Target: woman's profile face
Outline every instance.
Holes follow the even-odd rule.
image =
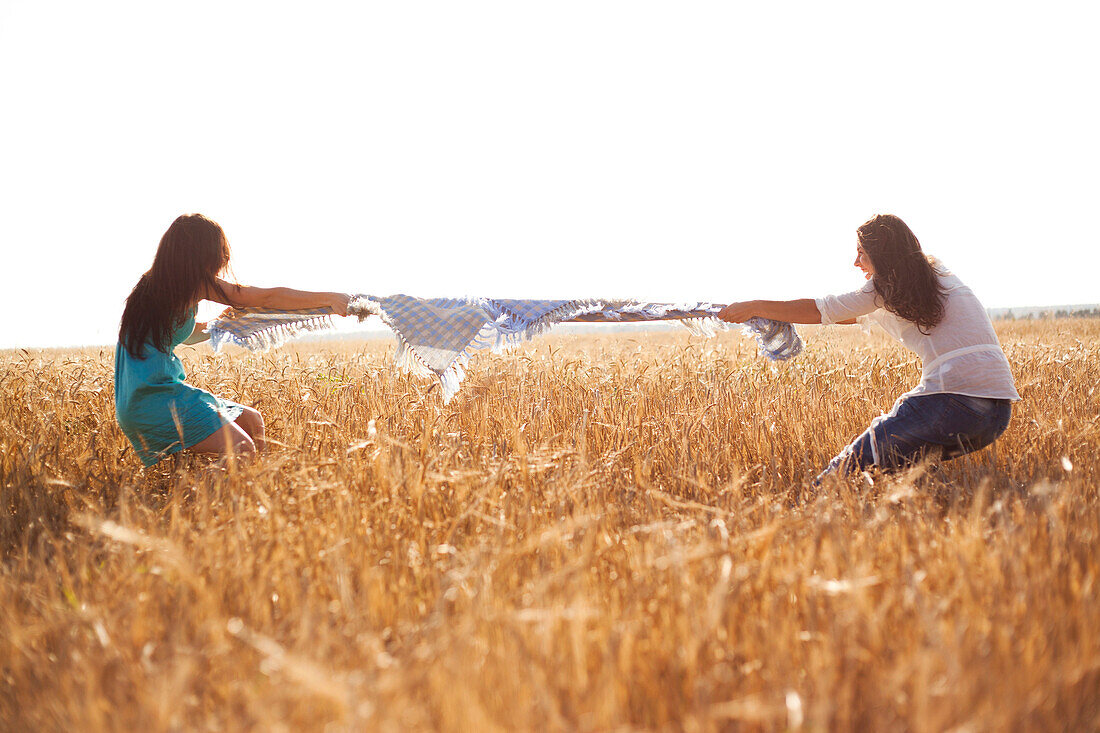
[[[874,274],[874,268],[869,257],[863,248],[857,244],[857,255],[853,265],[863,271],[866,279],[870,279]]]

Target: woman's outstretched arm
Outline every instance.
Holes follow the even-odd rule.
[[[821,315],[813,299],[800,299],[785,301],[776,301],[756,300],[732,303],[726,306],[719,314],[719,318],[727,322],[742,323],[753,317],[758,317],[792,323],[806,324],[821,323]]]
[[[717,316],[726,322],[741,323],[753,317],[757,317],[797,324],[818,324],[822,322],[821,314],[814,299],[799,299],[784,301],[755,300],[728,304]],[[856,320],[850,319],[838,323],[854,324]]]
[[[329,307],[335,314],[343,316],[347,314],[347,306],[352,296],[345,293],[306,291],[283,287],[265,288],[237,285],[218,279],[216,282],[218,289],[212,288],[202,296],[205,299],[235,307],[254,307],[278,310],[292,310]]]

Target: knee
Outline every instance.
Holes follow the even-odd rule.
[[[257,451],[257,447],[250,434],[242,430],[238,436],[233,447],[235,452],[243,454],[254,453]]]
[[[881,465],[879,452],[881,448],[873,426],[858,436],[832,460],[827,468],[827,472],[835,472],[843,475],[861,472],[877,465]]]
[[[264,422],[261,413],[253,408],[248,407],[244,407],[242,412],[235,421],[249,436],[254,437],[264,432]]]

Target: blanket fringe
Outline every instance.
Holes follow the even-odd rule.
[[[496,331],[491,345],[494,352],[499,353],[514,349],[523,343],[543,334],[559,323],[602,310],[605,306],[606,301],[591,299],[580,299],[569,301],[531,321],[520,318],[510,313],[498,301],[488,300],[479,301],[494,320],[493,325]]]
[[[225,331],[215,329],[210,331],[212,349],[218,351],[227,343],[242,347],[254,351],[261,351],[279,347],[291,340],[306,334],[332,329],[334,326],[330,315],[321,315],[285,323],[275,324],[254,332],[243,338]]]
[[[729,327],[727,323],[713,316],[707,317],[684,319],[679,322],[694,335],[708,338],[715,337],[719,331],[727,331]]]

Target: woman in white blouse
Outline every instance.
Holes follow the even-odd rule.
[[[967,285],[923,253],[917,238],[901,219],[892,215],[877,215],[858,228],[856,265],[869,281],[860,289],[844,295],[786,301],[751,301],[729,304],[719,316],[729,322],[742,322],[754,316],[797,323],[850,324],[864,318],[876,324],[922,358],[922,382],[897,400],[890,413],[879,418],[831,461],[818,480],[833,472],[857,472],[875,466],[887,471],[907,466],[929,454],[950,459],[988,446],[1006,430],[1011,414],[1011,402],[1019,400],[1010,369],[986,311]]]

